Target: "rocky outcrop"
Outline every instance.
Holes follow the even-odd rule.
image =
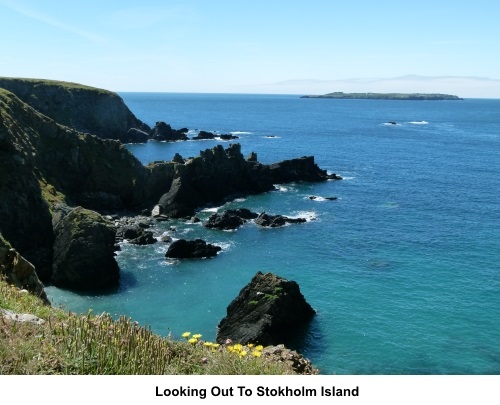
[[[7,282],[21,289],[24,289],[41,298],[45,304],[50,305],[49,301],[45,292],[43,284],[40,281],[36,273],[34,266],[23,257],[5,240],[0,233],[0,274],[6,277]]]
[[[238,216],[227,211],[221,213],[216,213],[210,216],[207,221],[203,224],[206,228],[225,230],[233,230],[238,228],[246,222],[245,220]]]
[[[119,268],[114,256],[114,249],[116,229],[112,223],[94,211],[87,210],[81,207],[76,207],[56,225],[55,232],[54,257],[52,281],[58,287],[80,290],[86,290],[103,289],[117,286],[119,279]]]
[[[301,293],[297,283],[277,276],[271,273],[258,272],[252,279],[249,284],[242,289],[239,294],[230,304],[227,309],[227,316],[221,320],[218,326],[217,341],[222,344],[228,338],[243,344],[250,343],[269,345],[286,344],[292,340],[297,330],[312,319],[315,314],[314,310],[306,301]]]
[[[192,137],[192,140],[211,140],[219,138],[219,139],[224,140],[234,140],[239,138],[240,137],[230,134],[214,134],[216,133],[200,130],[196,136]]]
[[[184,164],[175,164],[174,175],[170,190],[160,198],[155,211],[157,215],[177,218],[192,216],[196,208],[208,204],[220,203],[230,196],[256,194],[276,189],[274,184],[296,181],[323,181],[335,178],[336,175],[329,175],[315,164],[313,156],[289,160],[270,165],[264,165],[254,160],[253,156],[249,159],[244,159],[239,144],[230,144],[226,150],[220,145],[200,152],[200,156],[186,160]]]
[[[284,363],[291,367],[297,374],[304,375],[317,375],[321,372],[317,368],[312,365],[311,361],[296,351],[287,348],[282,344],[275,346],[268,346],[263,349],[262,356],[272,362],[279,362]]]
[[[235,230],[241,226],[249,220],[254,220],[254,223],[262,227],[271,227],[271,228],[284,226],[289,223],[302,223],[307,222],[307,218],[293,218],[280,215],[270,215],[266,213],[262,213],[258,214],[244,208],[238,208],[240,209],[228,210],[221,213],[213,213],[203,225],[207,228],[225,230]]]
[[[221,247],[215,245],[209,244],[204,241],[200,239],[190,240],[180,239],[173,242],[169,247],[167,252],[165,256],[168,258],[187,259],[200,258],[206,258],[216,256],[221,249]]]
[[[280,215],[270,215],[265,213],[261,213],[254,221],[257,225],[264,227],[271,227],[271,228],[284,226],[288,223],[303,223],[307,221],[305,218],[292,218]]]
[[[203,225],[208,228],[224,230],[233,230],[238,228],[249,220],[257,218],[258,214],[244,208],[238,208],[240,209],[227,210],[221,213],[216,213],[211,215],[208,219]]]
[[[189,139],[187,135],[188,129],[184,128],[177,130],[173,129],[170,125],[162,121],[158,121],[149,133],[150,138],[157,141],[167,141],[171,142],[188,140]]]
[[[90,133],[102,138],[120,140],[124,142],[134,142],[127,133],[133,127],[145,132],[149,131],[149,127],[134,116],[119,96],[115,93],[105,90],[68,82],[34,79],[6,78],[0,78],[0,87],[9,90],[25,103],[46,116],[61,124],[83,133]]]
[[[200,152],[200,157],[185,159],[177,154],[171,162],[160,161],[144,166],[117,140],[103,139],[98,136],[124,140],[123,135],[136,141],[144,139],[149,130],[131,116],[119,97],[110,92],[76,84],[41,80],[0,78],[0,87],[9,87],[13,92],[0,88],[0,231],[35,268],[41,281],[51,281],[54,261],[55,228],[75,205],[99,212],[114,212],[128,210],[136,213],[153,210],[157,218],[192,217],[198,207],[211,203],[219,203],[232,196],[254,194],[273,190],[276,183],[292,180],[322,181],[329,177],[314,164],[313,157],[276,165],[261,165],[253,153],[245,160],[237,143],[225,149],[220,146]],[[138,243],[153,242],[152,235],[147,234]],[[300,174],[301,169],[307,170],[307,177]],[[171,131],[185,133],[187,129]]]

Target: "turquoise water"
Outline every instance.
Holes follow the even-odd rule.
[[[119,291],[108,295],[77,295],[48,286],[48,293],[54,302],[74,310],[127,314],[160,334],[178,336],[186,330],[201,333],[205,339],[214,339],[218,322],[225,314],[226,307],[257,271],[272,272],[297,282],[307,300],[319,313],[297,339],[294,345],[326,374],[500,374],[500,202],[500,100],[471,100],[442,102],[302,99],[294,96],[122,93],[122,97],[137,117],[151,125],[162,119],[174,127],[238,133],[244,156],[255,150],[260,161],[266,163],[312,154],[320,167],[344,176],[344,181],[315,184],[280,184],[277,191],[238,200],[200,212],[199,217],[207,218],[214,210],[235,207],[310,218],[308,222],[277,229],[260,229],[250,223],[235,232],[211,231],[193,223],[160,223],[154,233],[158,236],[170,226],[177,227],[173,237],[201,238],[224,247],[216,258],[196,261],[168,261],[163,257],[167,246],[161,243],[144,247],[125,245],[117,257],[122,273]],[[170,160],[177,151],[187,158],[224,141],[190,141],[127,146],[141,161]],[[340,198],[336,201],[311,201],[309,195]],[[386,121],[395,121],[399,125],[386,125]]]

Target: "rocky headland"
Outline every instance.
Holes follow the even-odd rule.
[[[119,141],[131,129],[151,132],[156,138],[184,137],[187,129],[174,130],[167,124],[158,123],[153,130],[145,127],[128,109],[120,98],[111,92],[71,83],[37,80],[0,78],[0,231],[35,268],[40,280],[68,288],[82,289],[115,286],[120,276],[112,253],[116,248],[114,241],[121,240],[116,221],[105,219],[104,214],[126,212],[150,215],[158,220],[192,217],[199,207],[220,203],[230,198],[275,190],[275,184],[297,181],[317,182],[341,178],[334,174],[330,175],[315,164],[313,155],[271,164],[260,164],[254,151],[245,159],[238,144],[231,144],[225,149],[220,145],[200,152],[199,156],[187,159],[177,154],[172,161],[153,162],[144,167]],[[263,213],[258,216],[250,213],[255,222],[265,226],[275,226],[294,221],[281,216],[273,218]],[[139,244],[156,243],[151,232],[141,229],[125,238]],[[92,263],[83,259],[80,267],[71,259],[76,253],[81,257],[90,251],[96,269],[109,268],[110,273],[96,271],[93,277],[85,269],[92,267]],[[243,211],[230,217],[240,223],[249,219]],[[87,274],[88,282],[79,279],[76,273]],[[81,244],[76,246],[74,235],[78,235]]]
[[[218,204],[231,198],[275,190],[275,184],[301,181],[316,182],[341,179],[335,174],[329,174],[315,163],[313,155],[270,164],[261,164],[254,152],[244,158],[239,144],[230,144],[226,149],[220,145],[201,151],[199,156],[185,159],[177,153],[171,161],[161,161],[143,165],[124,147],[122,142],[149,139],[172,141],[184,139],[187,129],[174,130],[167,124],[158,124],[152,129],[134,117],[118,96],[111,92],[71,83],[24,79],[0,79],[0,270],[8,281],[37,295],[48,304],[42,281],[73,290],[108,290],[118,285],[120,274],[114,255],[120,241],[141,244],[157,243],[150,228],[154,221],[188,217],[195,222],[197,209],[210,204]],[[298,325],[306,324],[315,313],[300,293],[298,285],[271,274],[258,273],[228,308],[228,315],[220,324],[218,340],[255,341],[266,345],[286,343]],[[272,227],[301,222],[306,219],[256,213],[240,208],[211,217],[204,226],[220,229],[233,229],[250,220],[261,226]],[[170,245],[166,256],[170,258],[203,258],[216,256],[221,248],[201,240],[174,240],[167,234],[160,239]],[[279,347],[268,356],[295,357],[286,349]]]

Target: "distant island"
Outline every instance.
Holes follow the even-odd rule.
[[[366,99],[389,100],[464,100],[455,95],[435,93],[373,93],[369,92],[365,93],[354,93],[334,92],[322,95],[309,95],[301,96],[301,98],[317,98],[340,99]]]

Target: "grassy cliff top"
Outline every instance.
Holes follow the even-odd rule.
[[[80,84],[78,83],[69,82],[53,80],[44,79],[28,78],[0,77],[0,87],[2,87],[7,83],[13,84],[16,83],[33,86],[47,86],[63,88],[74,90],[82,90],[91,91],[104,94],[114,94],[113,92],[103,89]]]
[[[232,344],[220,345],[202,340],[200,335],[184,332],[182,341],[159,336],[126,317],[115,319],[108,314],[95,315],[90,312],[86,315],[78,315],[44,305],[38,298],[5,282],[0,277],[0,375],[39,375],[54,374],[77,375],[152,375],[168,374],[173,375],[274,375],[297,374],[289,363],[269,356],[264,348],[257,346]],[[32,314],[42,319],[41,324],[17,321],[15,314]],[[8,314],[14,314],[13,320]]]

